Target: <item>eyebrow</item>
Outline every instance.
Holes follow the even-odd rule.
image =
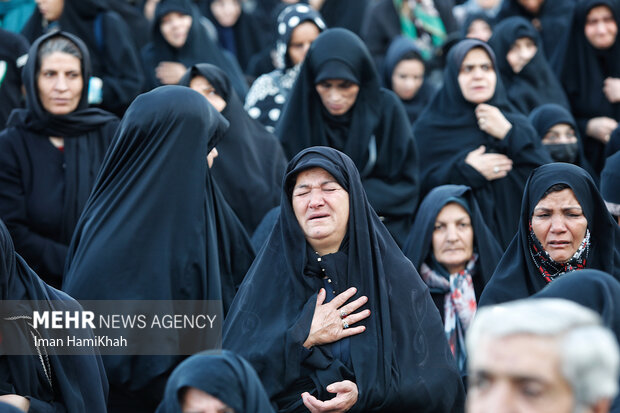
[[[294,188],[294,189],[303,188],[307,188],[311,187],[311,185],[306,183],[301,183],[303,184],[296,185]],[[337,181],[335,180],[327,180],[320,183],[320,187],[321,186],[331,183],[337,183]]]
[[[576,205],[574,206],[570,206],[561,208],[562,211],[573,210],[578,210],[582,212],[583,210],[580,206]],[[553,210],[551,208],[541,207],[536,207],[534,210],[534,212],[540,211],[544,212],[551,211]]]

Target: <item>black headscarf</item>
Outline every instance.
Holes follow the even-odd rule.
[[[403,36],[398,36],[393,40],[388,49],[386,55],[383,65],[383,85],[385,88],[392,89],[392,75],[396,67],[403,59],[406,54],[414,53],[416,55],[415,60],[419,60],[423,64],[425,64],[423,59],[419,52],[419,50],[412,40]],[[413,124],[417,119],[424,108],[430,101],[435,90],[429,82],[425,80],[413,98],[409,100],[401,100],[407,112],[410,123]]]
[[[474,274],[474,283],[477,298],[490,278],[502,255],[502,250],[486,223],[470,188],[462,185],[443,185],[434,189],[425,197],[418,210],[415,221],[404,248],[404,253],[418,270],[432,252],[432,237],[437,216],[446,205],[459,197],[465,199],[469,208],[469,213],[474,235],[474,250],[478,255],[476,270]]]
[[[381,88],[379,77],[366,47],[359,37],[345,29],[327,29],[313,42],[301,68],[298,79],[290,95],[276,132],[281,141],[286,155],[292,157],[301,150],[316,145],[329,146],[346,153],[359,169],[363,184],[371,203],[379,215],[385,217],[385,223],[398,242],[402,244],[413,220],[413,214],[417,205],[419,189],[417,151],[407,116],[397,96],[392,92]],[[317,73],[329,64],[343,65],[358,79],[359,91],[355,104],[346,115],[339,116],[330,115],[324,107],[315,88]]]
[[[576,119],[583,137],[586,157],[594,169],[599,173],[603,166],[605,145],[599,141],[586,135],[586,126],[588,121],[594,117],[605,116],[620,121],[620,103],[611,103],[603,92],[604,80],[608,77],[620,78],[620,42],[617,36],[614,44],[609,49],[603,50],[595,49],[585,36],[584,29],[587,16],[590,10],[597,6],[606,6],[610,8],[618,27],[620,27],[620,9],[618,3],[613,0],[584,0],[577,4],[568,42],[561,80],[572,107],[572,112]]]
[[[488,15],[486,11],[481,11],[474,13],[469,13],[466,17],[461,26],[461,34],[460,32],[462,38],[466,38],[470,27],[474,22],[480,20],[486,22],[492,30],[494,23],[493,18]]]
[[[532,298],[563,298],[587,307],[598,313],[601,317],[603,324],[611,330],[620,344],[620,305],[616,302],[620,296],[620,284],[617,279],[606,273],[598,270],[585,269],[580,271],[568,274],[558,279],[539,292],[533,295]],[[617,395],[609,411],[615,413],[620,413],[620,396]]]
[[[369,0],[325,0],[319,11],[323,17],[328,27],[339,27],[347,29],[359,35],[360,35],[362,22],[367,9],[372,2]]]
[[[528,117],[528,119],[536,131],[538,137],[542,140],[549,130],[553,127],[559,124],[567,124],[572,127],[578,140],[577,145],[577,152],[575,160],[573,163],[583,168],[592,175],[595,175],[589,163],[585,158],[583,150],[583,144],[578,126],[569,110],[562,106],[551,103],[539,106],[532,111]]]
[[[516,231],[519,212],[518,205],[527,177],[533,168],[552,160],[543,148],[532,127],[524,116],[515,112],[509,103],[500,77],[498,73],[493,52],[486,43],[473,39],[467,39],[460,42],[449,51],[444,76],[444,85],[435,95],[414,126],[414,133],[420,152],[421,181],[425,192],[435,187],[448,183],[466,185],[471,187],[487,224],[503,248],[509,243]],[[475,114],[475,104],[465,100],[458,82],[458,77],[461,65],[466,55],[474,48],[481,48],[489,55],[494,66],[497,77],[495,92],[491,99],[485,103],[497,107],[513,126],[503,140],[495,139],[480,129]],[[505,178],[489,181],[465,162],[466,155],[481,145],[486,145],[486,152],[506,154],[513,162],[513,168]]]
[[[79,221],[69,250],[63,290],[79,299],[218,300],[222,298],[213,197],[206,156],[227,125],[226,120],[198,93],[184,87],[164,86],[138,97],[131,105],[121,123],[105,159],[91,195]],[[174,357],[120,356],[103,360],[112,386],[130,393],[146,388],[156,407],[163,390],[163,379],[179,360]],[[146,406],[147,400],[137,400]]]
[[[497,57],[498,70],[506,87],[509,101],[522,113],[528,115],[535,107],[547,103],[556,103],[568,109],[569,104],[561,85],[546,60],[538,32],[530,22],[521,17],[510,17],[496,25],[493,30],[493,34],[488,43],[493,49]],[[538,50],[531,60],[525,65],[519,73],[515,73],[507,60],[507,54],[518,39],[523,37],[530,38],[536,45]]]
[[[160,86],[160,82],[155,76],[155,69],[160,62],[165,61],[179,62],[188,67],[198,63],[210,63],[216,65],[228,74],[236,91],[239,96],[245,96],[247,89],[247,85],[238,64],[231,55],[227,54],[212,40],[203,24],[201,23],[199,14],[189,0],[163,0],[157,4],[152,25],[151,42],[142,49],[142,57],[147,77],[148,87]],[[177,49],[169,44],[162,35],[160,28],[161,21],[164,16],[172,12],[177,12],[192,17],[192,24],[185,43],[182,47]]]
[[[218,399],[238,413],[271,413],[275,412],[272,406],[260,380],[251,365],[241,357],[232,352],[225,350],[221,351],[210,351],[197,354],[185,360],[174,370],[167,383],[163,400],[156,413],[182,413],[180,396],[184,390],[191,387],[196,388]]]
[[[259,123],[246,113],[225,72],[213,65],[207,64],[198,64],[191,67],[178,84],[188,86],[194,77],[203,76],[214,88],[216,93],[225,100],[226,104],[222,114],[231,124],[217,147],[219,154],[212,167],[211,174],[222,190],[224,196],[239,218],[250,235],[268,211],[279,204],[279,187],[287,164],[280,142]]]
[[[280,405],[281,412],[303,408],[300,395],[304,390],[323,400],[330,397],[325,388],[328,384],[346,379],[355,381],[359,390],[359,399],[350,411],[430,412],[461,411],[463,407],[461,381],[443,333],[440,317],[424,285],[412,264],[400,251],[368,201],[356,166],[348,156],[332,148],[314,147],[302,151],[289,163],[281,199],[281,211],[276,225],[243,282],[224,327],[224,347],[240,354],[254,366],[272,400],[278,402],[289,401],[288,409]],[[336,295],[350,287],[357,287],[357,297],[367,295],[371,316],[360,324],[367,326],[365,332],[346,339],[350,341],[350,363],[345,363],[332,354],[332,345],[316,346],[310,352],[302,346],[309,332],[319,289],[323,287],[322,273],[318,267],[296,218],[291,202],[292,188],[299,172],[317,166],[330,173],[349,194],[348,234],[337,253],[324,255],[320,264],[329,268]]]
[[[500,9],[496,17],[496,21],[499,22],[511,16],[520,16],[530,21],[539,20],[541,28],[539,30],[545,55],[555,73],[559,73],[562,67],[564,53],[570,51],[565,49],[565,41],[569,36],[570,26],[575,6],[579,2],[572,0],[544,0],[538,14],[534,15],[528,11],[520,4],[518,0],[504,0]]]
[[[607,204],[608,208],[614,216],[619,217],[620,215],[620,152],[619,152],[607,158],[606,163],[601,175],[601,194]]]
[[[31,411],[42,411],[36,408],[46,408],[54,410],[52,403],[60,405],[69,413],[90,412],[106,412],[108,384],[101,360],[98,355],[53,355],[53,348],[48,348],[48,355],[49,366],[43,367],[45,357],[29,356],[0,356],[0,365],[9,369],[0,373],[2,377],[8,377],[9,383],[0,383],[3,389],[11,386],[16,394],[30,397]],[[3,222],[0,220],[0,300],[27,300],[47,302],[46,310],[64,311],[77,310],[80,306],[66,294],[47,285],[31,270],[23,259],[15,252],[11,238]],[[16,340],[16,334],[25,334],[19,339],[32,345],[31,331],[11,328],[10,340]],[[6,334],[5,329],[8,321],[3,320],[3,329]],[[51,385],[46,376],[51,373]]]
[[[586,268],[601,270],[612,274],[616,279],[620,279],[620,228],[606,209],[605,204],[591,176],[580,167],[565,163],[553,163],[536,168],[528,179],[522,201],[519,229],[482,294],[480,305],[495,304],[527,297],[543,289],[547,283],[530,255],[529,240],[529,226],[534,209],[547,190],[555,184],[566,184],[571,188],[580,204],[588,223],[591,243]]]
[[[27,54],[29,47],[28,41],[22,36],[4,29],[0,28],[0,59],[1,63],[0,72],[3,76],[0,76],[0,128],[4,129],[11,111],[16,108],[23,106],[23,99],[21,87],[21,59],[23,55]]]

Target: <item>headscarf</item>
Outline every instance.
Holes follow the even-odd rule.
[[[462,23],[461,30],[461,37],[466,39],[470,26],[476,21],[481,20],[488,24],[493,31],[493,19],[488,13],[484,11],[474,13],[469,13]]]
[[[620,217],[620,152],[619,152],[607,158],[606,163],[601,175],[601,194],[611,214],[617,217]]]
[[[497,57],[498,70],[506,87],[509,101],[522,113],[528,115],[535,107],[547,103],[556,103],[568,109],[569,104],[561,85],[546,60],[538,32],[530,22],[521,17],[509,17],[496,25],[493,30],[493,34],[488,43],[493,49]],[[507,55],[518,38],[530,38],[535,44],[538,49],[536,53],[532,58],[522,69],[519,73],[515,73],[507,59]]]
[[[120,125],[102,166],[91,195],[79,221],[69,249],[63,290],[79,299],[218,300],[222,298],[212,183],[205,157],[227,127],[227,121],[198,93],[184,87],[164,86],[140,96],[132,103]],[[178,361],[178,357],[120,356],[104,360],[111,384],[128,392],[136,392],[168,373]],[[158,389],[154,386],[149,388],[149,394],[159,397]]]
[[[276,132],[281,141],[286,155],[292,157],[301,150],[316,145],[329,146],[339,150],[350,156],[360,172],[363,183],[371,203],[379,215],[384,217],[386,224],[398,242],[402,242],[411,224],[418,198],[418,163],[417,152],[406,113],[395,94],[380,87],[380,80],[367,49],[359,37],[346,29],[327,29],[311,45]],[[344,73],[358,80],[359,90],[355,104],[346,115],[333,116],[325,109],[315,88],[317,76],[331,73],[336,79]]]
[[[10,383],[2,383],[12,385],[16,394],[33,398],[32,403],[57,403],[65,408],[68,413],[91,412],[106,412],[108,384],[100,357],[94,353],[77,355],[54,355],[54,348],[47,348],[48,357],[26,356],[4,356],[9,372],[2,372],[2,377],[9,377]],[[80,306],[68,295],[47,285],[33,272],[22,258],[15,252],[11,237],[4,223],[0,220],[0,297],[2,301],[11,300],[27,300],[48,302],[44,310],[61,311],[77,310]],[[25,347],[32,346],[32,334],[25,325],[25,330],[12,328],[11,321],[2,320],[4,335],[10,327],[11,334],[5,340],[23,340]],[[33,301],[32,306],[39,305]]]
[[[252,233],[267,212],[279,204],[279,188],[287,162],[280,144],[277,138],[246,113],[225,72],[213,65],[207,64],[198,64],[191,67],[178,84],[189,87],[191,80],[197,76],[203,76],[214,87],[215,91],[227,103],[221,114],[229,121],[230,126],[217,147],[219,154],[210,172],[221,189],[225,198],[240,219],[248,233]]]
[[[535,264],[530,253],[530,223],[534,209],[547,190],[555,184],[566,184],[571,188],[580,204],[587,221],[590,234],[590,245],[586,268],[602,270],[613,275],[616,279],[620,279],[620,229],[607,210],[603,200],[591,176],[579,166],[563,163],[552,163],[535,169],[528,180],[524,193],[521,208],[521,214],[518,232],[504,254],[493,275],[482,294],[480,305],[489,305],[528,297],[544,288],[547,282]]]
[[[191,356],[175,368],[168,381],[163,399],[156,413],[181,413],[181,393],[188,388],[196,388],[218,399],[238,413],[271,413],[275,412],[259,378],[250,364],[240,356],[232,352],[225,350],[221,351],[208,351]]]
[[[418,56],[414,59],[424,64],[424,61],[416,45],[410,39],[400,36],[393,40],[388,49],[385,57],[383,69],[383,86],[389,89],[393,89],[392,80],[393,73],[396,67],[403,59],[406,54],[414,53]],[[413,124],[417,119],[424,108],[430,101],[435,90],[429,82],[424,80],[418,91],[412,99],[408,100],[401,100],[407,112],[410,123]],[[425,77],[428,75],[425,71]]]
[[[620,295],[620,283],[608,273],[591,269],[586,269],[568,274],[550,284],[538,293],[534,294],[531,298],[561,298],[576,302],[597,312],[601,317],[603,324],[612,331],[620,345],[620,307],[617,303],[617,299]],[[609,411],[615,413],[620,413],[620,396],[616,396]]]
[[[494,53],[486,43],[475,39],[465,39],[453,47],[448,54],[446,67],[444,71],[444,85],[435,95],[414,126],[414,132],[420,153],[421,181],[426,191],[443,184],[463,184],[471,187],[487,224],[503,248],[507,245],[517,229],[518,203],[529,172],[535,167],[551,161],[550,157],[543,148],[532,127],[524,116],[516,113],[509,104],[503,84],[497,70]],[[497,81],[494,95],[485,103],[497,107],[513,126],[503,140],[495,139],[480,129],[475,114],[475,105],[464,98],[458,80],[461,65],[467,54],[474,48],[482,48],[491,58],[497,77]],[[513,168],[505,178],[489,181],[465,162],[466,155],[484,144],[487,152],[506,154],[513,162]]]
[[[284,182],[278,221],[243,282],[224,327],[224,347],[240,354],[253,365],[273,401],[290,400],[290,409],[301,406],[300,392],[307,391],[322,400],[329,397],[325,389],[328,384],[346,379],[356,381],[360,396],[350,412],[388,411],[392,412],[461,411],[463,402],[460,379],[441,327],[441,321],[425,286],[411,263],[400,251],[369,203],[354,163],[348,156],[332,148],[314,147],[300,152],[289,164]],[[318,292],[325,280],[315,274],[313,253],[308,255],[308,245],[294,213],[291,201],[292,189],[299,172],[315,167],[322,168],[333,176],[349,195],[348,233],[338,253],[324,255],[319,263],[328,268],[336,294],[355,286],[358,292],[351,300],[364,295],[368,297],[367,307],[372,315],[362,322],[367,328],[362,334],[350,336],[350,363],[345,363],[332,352],[334,345],[317,346],[308,352],[302,345],[308,335]]]

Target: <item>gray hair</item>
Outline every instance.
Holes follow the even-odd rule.
[[[40,72],[41,62],[45,57],[55,52],[62,52],[73,56],[77,58],[82,62],[83,58],[83,54],[77,45],[69,39],[63,36],[57,35],[59,36],[53,36],[43,42],[40,46],[37,52],[37,62],[36,73]]]
[[[557,298],[532,300],[528,299],[479,309],[467,333],[466,342],[468,354],[473,356],[482,338],[499,338],[521,334],[528,334],[556,338],[562,374],[572,388],[576,402],[575,412],[593,405],[601,400],[612,400],[618,392],[618,379],[620,358],[617,340],[610,330],[602,325],[599,315],[592,310],[570,301]]]

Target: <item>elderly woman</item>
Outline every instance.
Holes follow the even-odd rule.
[[[28,61],[22,74],[26,93],[26,108],[13,111],[7,127],[0,135],[0,216],[5,222],[14,240],[16,249],[43,280],[54,286],[60,286],[69,242],[80,214],[87,200],[106,151],[118,124],[116,116],[99,109],[89,108],[87,100],[90,63],[88,50],[82,41],[69,33],[55,32],[41,37],[30,48]]]
[[[525,189],[522,202],[519,229],[482,294],[480,304],[485,305],[503,302],[527,297],[539,291],[555,279],[566,273],[587,268],[602,270],[620,280],[620,229],[606,208],[605,204],[591,176],[581,168],[572,164],[554,163],[538,168],[532,172]]]
[[[229,351],[209,351],[197,354],[185,360],[174,370],[167,382],[164,398],[156,413],[175,413],[201,411],[210,411],[228,413],[273,413],[274,410],[264,389],[256,373],[250,364],[241,357]],[[212,410],[203,410],[208,407]]]
[[[292,157],[303,149],[316,145],[332,147],[347,154],[353,161],[358,169],[369,200],[398,243],[402,244],[410,228],[417,203],[419,191],[417,151],[408,118],[398,97],[392,92],[380,87],[380,79],[365,44],[353,33],[344,29],[327,29],[314,41],[307,55],[276,131],[287,156]]]
[[[465,333],[475,313],[479,298],[502,255],[502,250],[486,224],[470,188],[459,185],[443,185],[432,190],[425,198],[418,210],[415,221],[404,248],[405,255],[410,259],[430,289],[431,295],[443,319],[445,333],[462,374],[466,373]]]
[[[410,261],[403,255],[368,202],[355,164],[344,154],[331,148],[313,147],[301,152],[289,164],[285,178],[279,219],[240,288],[224,326],[224,347],[240,354],[254,366],[272,401],[276,403],[280,412],[313,411],[348,411],[435,412],[458,411],[462,409],[462,384],[442,330],[440,318],[425,287]]]

